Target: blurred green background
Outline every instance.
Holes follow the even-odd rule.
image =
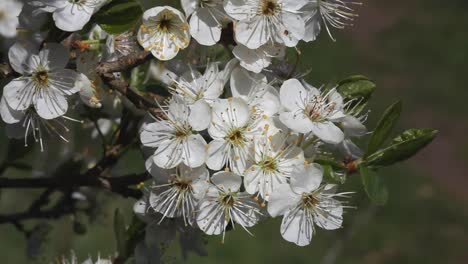
[[[372,0],[358,8],[359,17],[353,27],[341,32],[334,31],[338,42],[334,43],[323,33],[317,42],[299,47],[303,53],[301,69],[312,69],[307,80],[318,85],[332,81],[337,81],[354,74],[364,74],[377,82],[378,89],[370,106],[372,110],[368,123],[372,127],[385,108],[399,98],[403,101],[404,109],[401,127],[426,127],[440,130],[439,137],[426,149],[410,161],[382,171],[390,191],[390,202],[384,207],[371,206],[363,193],[358,177],[350,178],[342,190],[357,190],[352,202],[358,209],[346,212],[343,229],[336,231],[319,230],[310,246],[301,248],[283,241],[279,232],[280,219],[263,222],[251,229],[255,238],[240,230],[228,233],[224,245],[219,237],[208,237],[207,256],[202,257],[191,254],[187,260],[182,259],[177,245],[171,246],[163,259],[169,263],[295,263],[346,264],[411,263],[415,264],[468,263],[468,141],[465,136],[468,129],[467,109],[468,89],[465,78],[468,72],[468,2],[464,0]],[[129,213],[133,201],[126,201],[116,196],[103,195],[96,198],[103,206],[95,223],[89,226],[85,235],[77,235],[72,231],[72,217],[47,222],[53,227],[45,246],[42,260],[74,250],[81,259],[91,255],[109,256],[115,249],[112,226],[112,213],[117,206]],[[28,245],[22,234],[11,225],[1,225],[0,230],[0,263],[29,263],[25,256]],[[40,191],[7,190],[0,193],[0,214],[25,210]],[[120,165],[123,172],[137,168],[141,170],[143,166],[139,153],[132,151]],[[27,176],[31,173],[8,170],[6,174],[10,176]]]

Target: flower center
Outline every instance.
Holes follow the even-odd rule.
[[[181,192],[186,192],[191,190],[192,188],[190,183],[186,181],[178,179],[176,181],[175,179],[174,186]]]
[[[231,144],[236,145],[242,145],[245,143],[245,139],[243,130],[238,128],[235,129],[233,129],[230,133],[229,132],[226,138]]]
[[[215,7],[220,4],[220,1],[214,0],[200,0],[199,2],[199,6],[203,8],[204,7]]]
[[[172,14],[168,12],[164,12],[161,16],[161,19],[157,22],[156,27],[159,30],[163,32],[170,32],[173,27]]]
[[[308,104],[304,110],[304,113],[308,116],[311,121],[316,122],[320,122],[324,120],[327,116],[331,114],[335,111],[336,103],[332,102],[328,103],[321,97],[320,96],[316,96],[313,100],[313,101]]]
[[[221,204],[229,207],[232,207],[234,204],[235,203],[234,196],[230,194],[226,195],[221,199]]]
[[[305,208],[309,208],[310,209],[315,207],[319,202],[319,200],[312,194],[303,194],[302,197],[302,203]]]
[[[261,13],[266,16],[272,16],[274,15],[279,11],[280,7],[280,6],[277,2],[277,0],[262,0],[261,5]]]
[[[85,3],[89,0],[67,0],[74,5],[82,5],[87,4]]]
[[[187,125],[183,124],[178,124],[176,123],[175,127],[175,131],[174,136],[176,139],[181,140],[185,139],[192,134],[191,127]]]
[[[269,172],[273,172],[277,171],[278,167],[276,162],[273,157],[268,157],[262,161],[261,162],[259,165],[262,169],[264,171]]]
[[[49,80],[48,71],[44,70],[40,70],[36,72],[35,72],[33,76],[33,80],[38,86],[43,87],[47,86],[49,82]]]

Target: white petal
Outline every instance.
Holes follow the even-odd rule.
[[[282,0],[281,3],[284,9],[286,9],[292,11],[298,10],[300,9],[310,1],[307,0]]]
[[[272,217],[276,217],[280,215],[284,215],[291,208],[295,206],[300,200],[300,195],[293,192],[289,184],[281,184],[275,188],[273,193],[269,196],[268,211]]]
[[[250,13],[252,9],[252,4],[242,0],[226,0],[222,3],[224,4],[224,9],[228,15],[237,20],[243,20],[248,18]],[[251,1],[254,2],[256,1]]]
[[[267,43],[270,34],[268,34],[267,26],[265,20],[260,17],[254,17],[253,19],[240,21],[235,24],[235,37],[237,41],[250,49],[256,49],[263,45]]]
[[[0,114],[1,116],[3,121],[8,124],[12,124],[20,122],[24,116],[24,112],[12,109],[7,103],[3,96],[0,101]]]
[[[70,32],[77,31],[81,30],[89,21],[94,11],[93,9],[85,5],[80,8],[76,8],[75,4],[69,3],[64,7],[55,11],[53,14],[53,18],[57,27],[62,30]]]
[[[26,63],[28,61],[29,57],[31,54],[31,48],[27,49],[22,43],[18,42],[17,42],[12,46],[11,46],[8,52],[9,59],[11,67],[17,72],[21,74],[22,74],[30,70]]]
[[[347,136],[353,137],[357,137],[364,136],[367,132],[367,128],[362,124],[360,120],[353,116],[349,115],[346,116],[346,117],[342,119],[342,124],[344,131]]]
[[[344,133],[333,123],[329,121],[324,121],[326,122],[313,122],[312,131],[318,138],[327,143],[332,144],[337,144],[343,141],[344,139]]]
[[[93,88],[93,85],[87,76],[83,74],[79,74],[79,75],[76,81],[75,85],[79,90],[80,99],[81,99],[83,103],[89,107],[94,108],[100,108],[102,105],[99,98],[97,97]]]
[[[230,98],[232,99],[221,100],[213,104],[212,121],[219,125],[227,125],[230,127],[236,127],[238,128],[246,126],[250,119],[250,111],[248,106],[246,102],[240,98]]]
[[[303,166],[299,167],[292,173],[291,180],[291,188],[295,193],[300,194],[305,193],[309,193],[317,189],[320,185],[322,181],[323,175],[323,169],[320,165],[316,164],[310,164]]]
[[[206,146],[206,142],[201,135],[191,135],[185,140],[186,142],[183,147],[182,160],[184,164],[192,168],[198,167],[204,164],[206,160],[207,155]]]
[[[334,230],[340,228],[341,228],[343,220],[342,216],[343,212],[343,208],[341,205],[327,206],[322,206],[324,213],[319,213],[315,214],[315,224],[320,227],[327,230]]]
[[[63,115],[67,112],[68,108],[68,104],[66,99],[65,99],[64,95],[57,91],[49,88],[42,88],[39,93],[35,94],[34,99],[34,105],[39,115],[40,116],[45,119],[52,119]]]
[[[309,133],[314,128],[314,124],[306,115],[301,112],[296,113],[292,112],[284,112],[280,114],[280,121],[290,129],[296,132],[303,133]]]
[[[218,235],[222,233],[225,229],[228,223],[225,219],[224,213],[217,210],[215,210],[219,208],[217,202],[212,202],[207,200],[203,200],[200,204],[199,208],[199,212],[197,216],[197,223],[202,231],[209,235]]]
[[[65,68],[69,60],[69,53],[68,49],[64,46],[60,44],[56,43],[46,43],[43,49],[40,51],[39,56],[40,57],[43,64],[47,64],[50,68]]]
[[[179,143],[174,141],[173,141],[166,143],[158,147],[153,158],[154,161],[156,165],[162,168],[167,169],[173,168],[180,164],[182,160],[183,149],[182,144]]]
[[[240,61],[240,65],[244,68],[255,73],[260,73],[264,68],[268,67],[271,63],[271,58],[266,56],[261,50],[257,49],[250,49],[243,45],[237,45],[232,51],[234,56]]]
[[[296,79],[291,79],[284,82],[280,89],[280,97],[282,106],[290,111],[294,111],[304,107],[304,101],[308,96],[308,91],[304,87],[300,81]]]
[[[27,78],[19,78],[13,80],[9,83],[3,88],[3,96],[7,102],[10,107],[15,110],[26,110],[32,103],[34,95],[35,89],[31,80]]]
[[[294,243],[299,246],[304,246],[309,245],[312,239],[314,233],[312,220],[304,210],[300,210],[298,211],[290,211],[284,215],[281,226],[281,233],[284,239],[287,241]]]
[[[159,121],[157,122],[151,123],[144,125],[141,131],[140,135],[140,139],[143,145],[149,147],[157,147],[165,141],[170,140],[168,134],[173,134],[174,130],[168,121]]]
[[[238,175],[234,173],[221,171],[216,173],[212,176],[211,181],[214,185],[223,190],[227,192],[235,192],[239,191],[240,188],[242,183],[242,178]]]
[[[259,84],[259,85],[258,89],[263,90],[262,94],[258,99],[255,105],[258,110],[262,111],[266,116],[270,117],[276,114],[279,110],[281,106],[279,95],[278,91],[272,86],[268,84]]]
[[[181,0],[181,4],[182,8],[184,11],[186,16],[189,17],[194,11],[198,9],[198,0]]]
[[[76,81],[78,78],[78,73],[69,69],[65,69],[55,69],[49,72],[49,86],[57,90],[61,93],[65,95],[71,95],[76,93],[80,91],[80,87],[76,86]]]
[[[283,12],[282,21],[285,26],[285,31],[281,32],[281,36],[283,41],[286,46],[291,47],[295,47],[298,43],[304,36],[305,32],[305,23],[299,14],[287,12]]]
[[[320,14],[316,9],[315,11],[311,17],[306,21],[305,33],[303,39],[303,40],[307,42],[314,41],[316,40],[321,30],[321,19]]]
[[[209,168],[213,170],[219,170],[223,168],[223,167],[226,163],[228,152],[228,144],[223,140],[214,140],[209,143],[208,148],[208,157],[206,163]]]
[[[247,100],[249,93],[252,91],[253,87],[260,83],[266,83],[267,79],[265,75],[261,74],[253,74],[237,66],[232,72],[230,82],[231,92],[234,97],[240,97]]]
[[[213,16],[210,12],[209,8],[200,8],[192,14],[190,21],[190,32],[193,38],[196,39],[199,44],[207,46],[211,46],[216,44],[220,40],[221,34],[221,27]]]
[[[199,100],[192,105],[190,107],[190,113],[189,120],[188,120],[193,130],[197,131],[201,131],[207,129],[209,126],[211,122],[211,109],[207,102],[203,100]]]

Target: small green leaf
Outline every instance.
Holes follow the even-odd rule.
[[[344,184],[346,182],[346,178],[344,174],[337,174],[331,165],[322,165],[322,167],[324,171],[324,180],[328,183],[340,184]]]
[[[134,0],[113,0],[113,1],[101,8],[94,16],[94,22],[100,25],[103,30],[110,34],[118,34],[127,31],[136,25],[140,19],[142,15],[143,11],[141,6],[138,1]]]
[[[379,205],[385,205],[388,200],[388,190],[381,177],[373,173],[365,166],[360,166],[360,170],[361,178],[364,188],[369,198],[374,204]]]
[[[354,100],[360,101],[359,104],[364,104],[370,98],[374,91],[375,91],[376,87],[375,83],[364,76],[356,75],[357,76],[352,76],[342,81],[338,84],[337,91],[344,97],[345,101]]]
[[[390,146],[373,154],[366,159],[365,162],[368,166],[377,167],[385,166],[389,166],[398,162],[403,161],[413,156],[433,141],[436,136],[438,131],[431,129],[409,129],[394,139]]]
[[[127,252],[127,245],[126,247],[127,242],[127,238],[125,222],[124,218],[122,214],[119,210],[120,209],[116,209],[114,215],[114,230],[116,241],[117,246],[117,250],[119,254],[119,256],[126,256]]]
[[[314,159],[310,159],[310,161],[321,165],[323,166],[327,165],[332,167],[333,169],[338,170],[345,170],[346,168],[346,166],[341,162],[336,161],[325,157],[321,157]]]
[[[382,145],[389,136],[391,132],[396,125],[401,113],[402,105],[400,101],[398,101],[390,106],[385,112],[373,132],[368,144],[367,152],[365,156],[366,157],[376,152]]]

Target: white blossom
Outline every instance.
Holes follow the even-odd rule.
[[[308,4],[301,9],[306,26],[305,34],[303,40],[308,42],[316,40],[317,37],[321,30],[323,24],[328,34],[333,41],[335,40],[331,33],[330,26],[341,30],[347,26],[351,26],[356,16],[354,9],[350,5],[360,5],[360,2],[356,2],[344,0],[308,0]]]
[[[268,209],[269,214],[273,217],[283,215],[281,227],[281,234],[285,240],[292,242],[300,246],[306,246],[310,243],[315,232],[315,225],[327,230],[333,230],[341,227],[343,221],[342,214],[345,207],[342,202],[335,198],[347,197],[348,193],[333,193],[334,186],[329,184],[321,185],[323,174],[323,169],[318,165],[314,164],[310,164],[305,166],[299,166],[293,173],[290,184],[280,184],[274,191],[270,198]]]
[[[14,38],[17,34],[17,28],[19,24],[18,16],[22,9],[23,4],[21,2],[14,0],[2,0],[0,7],[0,36],[8,38]]]
[[[167,109],[163,109],[165,117],[164,119],[159,118],[155,122],[144,125],[140,137],[142,144],[147,147],[157,148],[155,152],[151,158],[156,165],[166,169],[173,168],[182,163],[193,168],[198,167],[205,163],[206,157],[206,142],[204,138],[196,132],[208,128],[211,112],[210,108],[205,102],[200,101],[190,107],[179,97],[174,97]]]
[[[344,111],[346,115],[340,123],[343,129],[344,133],[344,140],[338,146],[339,150],[347,156],[348,158],[357,159],[361,158],[364,154],[364,151],[357,146],[352,140],[352,138],[365,136],[368,132],[366,127],[363,123],[367,120],[368,113],[361,114],[364,107],[360,107],[359,101],[357,102],[354,100],[345,104]]]
[[[230,222],[234,228],[235,223],[240,225],[250,234],[247,228],[255,225],[258,221],[261,214],[258,204],[245,192],[240,192],[242,181],[241,177],[231,172],[218,172],[213,175],[211,179],[212,184],[209,188],[204,198],[201,200],[197,217],[197,222],[200,229],[209,235],[216,235],[223,234],[223,242],[227,226]]]
[[[189,26],[190,24],[190,33],[195,40],[202,45],[209,46],[215,45],[220,40],[223,24],[229,21],[229,20],[223,8],[223,0],[181,0],[182,7],[187,17],[190,17]]]
[[[269,136],[257,137],[254,144],[255,150],[254,158],[255,160],[254,164],[245,172],[244,182],[246,191],[251,194],[257,194],[265,200],[268,201],[275,188],[281,184],[287,183],[292,173],[296,167],[303,166],[305,161],[302,149],[288,142],[288,135],[284,132],[279,132],[273,136]]]
[[[232,98],[228,99],[221,99],[213,104],[212,121],[208,131],[213,140],[208,144],[208,157],[206,163],[209,168],[213,170],[219,170],[228,165],[231,170],[239,174],[243,174],[251,158],[252,150],[252,145],[255,135],[259,135],[265,130],[261,125],[264,120],[262,116],[251,112],[247,103],[240,98]]]
[[[135,37],[133,31],[128,31],[123,33],[115,35],[108,35],[106,39],[106,57],[108,61],[114,61],[122,57],[129,55],[134,52],[138,51],[138,45]]]
[[[70,121],[81,123],[81,121],[66,116],[62,116],[54,119],[44,119],[39,116],[33,106],[25,110],[13,110],[7,103],[3,96],[0,101],[0,114],[2,119],[6,124],[6,134],[9,138],[13,138],[17,139],[24,138],[25,147],[28,147],[28,136],[32,134],[34,141],[40,144],[41,151],[44,151],[44,137],[47,135],[51,137],[57,137],[65,142],[69,141],[63,134],[70,132],[65,122]]]
[[[153,175],[155,179],[155,184],[152,188],[149,198],[149,202],[153,210],[162,214],[163,216],[160,221],[161,222],[166,218],[173,218],[182,217],[186,225],[188,224],[194,225],[196,209],[199,201],[204,195],[208,187],[209,171],[203,166],[196,168],[190,168],[182,164],[175,169],[173,173],[160,175]]]
[[[56,259],[56,261],[54,262],[49,263],[51,264],[78,264],[80,263],[78,260],[73,250],[71,253],[71,257],[69,259],[64,257],[59,258],[61,259]],[[113,263],[111,259],[105,259],[98,256],[98,258],[95,263],[90,256],[83,262],[82,261],[81,264],[111,264]]]
[[[189,27],[185,19],[185,16],[178,10],[168,6],[162,7],[155,7],[145,11],[143,15],[143,23],[139,29],[137,38],[139,43],[145,50],[149,50],[158,60],[169,60],[175,57],[181,49],[185,49],[188,45],[190,41]]]
[[[256,49],[263,45],[268,43],[272,45],[279,44],[283,44],[289,47],[293,47],[297,45],[298,41],[304,37],[305,29],[305,24],[299,11],[307,2],[307,0],[225,0],[224,7],[228,15],[238,21],[235,25],[235,37],[237,42],[251,49]]]
[[[285,47],[281,45],[275,45],[275,46],[267,44],[260,47],[256,49],[250,49],[240,43],[239,45],[235,46],[233,50],[233,55],[240,61],[240,65],[244,68],[255,73],[260,73],[264,69],[270,66],[273,58],[279,58],[284,57],[285,53]]]
[[[174,80],[174,87],[170,89],[176,94],[182,96],[186,102],[193,104],[199,100],[203,100],[210,104],[217,100],[223,92],[226,81],[222,73],[219,69],[218,63],[214,62],[210,62],[207,66],[203,75],[199,72],[191,68],[176,80]]]
[[[96,68],[99,62],[99,57],[96,53],[87,51],[89,52],[79,53],[77,60],[77,68],[78,72],[80,72],[76,81],[76,85],[79,89],[79,94],[81,99],[86,106],[93,108],[101,108],[102,106],[101,100],[102,95],[100,93],[102,92],[99,86],[101,81],[100,77],[96,73]]]
[[[38,115],[45,119],[52,119],[63,115],[67,112],[68,106],[66,97],[78,92],[79,90],[75,83],[77,78],[77,72],[65,68],[68,62],[69,52],[64,46],[54,43],[49,43],[40,51],[38,55],[34,54],[32,50],[28,49],[17,43],[10,48],[9,55],[11,67],[23,76],[13,80],[4,87],[3,96],[10,107],[15,110],[26,110],[33,104]]]
[[[266,76],[262,74],[256,74],[248,71],[240,67],[236,67],[232,72],[230,82],[230,86],[233,97],[237,97],[243,99],[249,106],[252,113],[260,113],[268,117],[272,117],[273,115],[277,114],[281,106],[279,95],[279,91],[268,82]]]
[[[56,26],[60,29],[64,31],[70,32],[77,31],[81,30],[90,20],[93,14],[99,10],[102,6],[108,2],[108,0],[34,0],[30,1],[35,5],[40,7],[44,10],[48,12],[52,12],[54,21]]]
[[[291,79],[284,82],[280,90],[280,95],[281,103],[285,110],[280,115],[280,120],[291,129],[300,133],[307,133],[311,132],[324,142],[333,144],[337,144],[343,141],[344,135],[340,128],[333,122],[339,122],[345,115],[343,112],[343,100],[340,94],[333,89],[327,92],[323,92],[307,84],[306,87],[297,79]]]

